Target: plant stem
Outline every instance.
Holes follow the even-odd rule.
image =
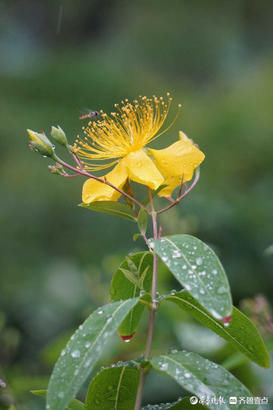
[[[156,305],[155,301],[156,297],[157,272],[158,260],[157,254],[153,250],[153,267],[152,290],[151,294],[152,298],[152,307],[150,313],[148,333],[145,352],[144,357],[145,360],[148,360],[150,356],[154,327],[156,309]],[[140,375],[139,383],[136,401],[135,410],[140,410],[141,406],[143,391],[145,379],[145,374],[142,368]],[[158,238],[157,217],[157,213],[154,208],[153,200],[152,195],[150,188],[148,188],[148,192],[151,206],[151,213],[153,225],[153,238],[156,239]]]

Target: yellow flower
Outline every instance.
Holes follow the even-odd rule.
[[[176,187],[180,185],[182,180],[187,182],[192,178],[194,170],[203,160],[205,156],[183,132],[179,132],[180,139],[166,149],[158,150],[145,148],[146,145],[168,130],[172,124],[162,132],[158,133],[167,117],[172,99],[167,95],[167,103],[162,97],[158,98],[154,96],[153,99],[143,97],[130,103],[127,99],[120,105],[114,105],[118,112],[114,112],[109,115],[101,112],[101,120],[90,122],[84,130],[86,137],[76,140],[75,148],[84,165],[85,169],[93,171],[114,167],[105,177],[108,182],[121,189],[128,179],[147,186],[154,190],[163,185],[168,185],[159,192],[159,196],[169,196]],[[105,184],[90,178],[84,183],[82,197],[84,203],[90,203],[94,201],[116,201],[120,195],[117,191]],[[101,165],[95,161],[105,161]]]

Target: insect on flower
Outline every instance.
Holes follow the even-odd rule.
[[[89,119],[94,118],[98,116],[99,116],[99,112],[98,111],[86,110],[86,112],[82,113],[82,115],[78,118],[81,120]]]

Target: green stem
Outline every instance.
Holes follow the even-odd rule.
[[[144,357],[145,360],[148,360],[150,356],[152,341],[153,337],[155,317],[156,309],[156,305],[155,301],[156,297],[157,272],[158,260],[157,254],[153,250],[153,267],[152,290],[151,294],[152,298],[152,307],[150,313],[148,333],[145,352]],[[138,389],[135,407],[135,410],[140,410],[141,406],[143,391],[145,379],[145,375],[144,370],[141,370]],[[154,208],[153,200],[152,195],[150,188],[148,188],[148,192],[151,206],[151,213],[153,225],[153,238],[156,239],[158,238],[157,217],[157,213]]]

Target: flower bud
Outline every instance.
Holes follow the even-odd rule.
[[[67,146],[67,139],[65,133],[60,126],[54,127],[56,126],[52,126],[51,129],[51,137],[58,143],[64,146]]]
[[[42,155],[45,156],[51,157],[53,154],[54,150],[54,146],[46,136],[44,133],[40,133],[27,129],[27,132],[29,136],[30,140],[30,147],[33,151],[37,152]]]
[[[52,174],[60,175],[64,175],[63,172],[63,166],[57,163],[54,165],[52,165],[48,166],[49,169]]]

